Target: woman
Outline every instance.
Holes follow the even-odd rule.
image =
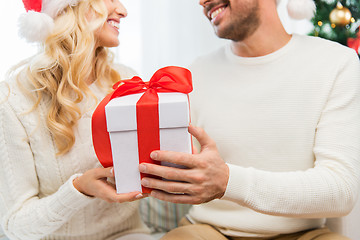
[[[112,168],[101,168],[92,147],[90,123],[92,113],[97,104],[110,90],[113,84],[123,78],[132,77],[133,72],[124,66],[114,66],[106,48],[118,46],[119,23],[127,14],[126,10],[118,0],[43,0],[42,6],[38,6],[38,1],[23,1],[31,17],[22,21],[23,35],[30,41],[42,41],[43,50],[34,57],[14,67],[7,81],[1,82],[0,87],[0,207],[1,226],[9,239],[88,239],[151,239],[145,226],[140,219],[137,200],[145,197],[139,192],[117,195],[113,185],[108,180],[114,178]]]

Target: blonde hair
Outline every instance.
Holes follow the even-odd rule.
[[[66,154],[74,145],[75,139],[73,129],[82,114],[77,104],[81,102],[84,97],[95,97],[91,92],[86,81],[90,79],[101,79],[101,84],[97,82],[101,87],[110,89],[111,85],[120,79],[119,75],[111,66],[113,58],[107,49],[103,47],[96,48],[96,40],[93,33],[105,23],[107,16],[107,10],[102,0],[87,0],[80,2],[77,6],[66,8],[55,20],[55,28],[53,33],[46,40],[44,46],[44,51],[35,58],[29,61],[25,71],[30,83],[35,90],[34,105],[32,110],[36,109],[44,98],[48,99],[47,107],[48,111],[46,116],[47,126],[55,141],[58,151],[58,155]]]

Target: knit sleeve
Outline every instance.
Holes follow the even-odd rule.
[[[338,63],[340,66],[337,72],[337,77],[317,125],[313,153],[315,157],[314,167],[304,171],[284,172],[273,172],[250,168],[246,168],[229,164],[230,176],[224,199],[233,201],[259,212],[271,215],[308,218],[338,217],[348,214],[354,205],[358,195],[360,175],[360,66],[357,55],[345,51],[342,56],[345,61],[339,59]]]
[[[39,239],[54,232],[58,229],[66,222],[80,209],[84,207],[93,200],[80,193],[73,187],[72,180],[76,175],[73,176],[53,194],[43,198],[39,198],[39,187],[33,155],[26,132],[18,117],[9,104],[5,101],[0,104],[0,207],[1,225],[6,235],[11,239]]]

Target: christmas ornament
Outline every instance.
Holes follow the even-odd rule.
[[[351,21],[352,17],[352,15],[349,9],[345,7],[339,2],[337,2],[337,4],[336,8],[331,11],[329,16],[331,23],[335,25],[336,26],[344,26],[348,25]]]
[[[308,19],[310,20],[314,15],[316,8],[315,2],[312,0],[289,0],[287,5],[287,9],[288,13],[291,18],[300,20],[301,19]],[[277,4],[279,4],[281,1],[282,0],[277,0]]]
[[[19,19],[19,35],[25,38],[28,42],[43,42],[52,31],[54,26],[54,20],[62,10],[69,6],[74,6],[78,4],[81,0],[22,0],[27,13],[22,14]]]

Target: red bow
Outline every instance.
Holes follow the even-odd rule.
[[[113,165],[110,140],[106,122],[105,107],[109,101],[115,98],[127,95],[145,92],[137,103],[136,107],[138,128],[137,130],[138,136],[139,158],[140,162],[152,162],[150,155],[151,151],[160,149],[159,135],[158,92],[179,92],[187,94],[192,91],[192,83],[190,71],[184,68],[171,66],[157,70],[149,82],[143,82],[141,78],[136,76],[131,79],[120,81],[113,86],[115,90],[104,98],[100,103],[94,112],[92,118],[92,129],[94,149],[99,160],[104,167],[109,167]]]

